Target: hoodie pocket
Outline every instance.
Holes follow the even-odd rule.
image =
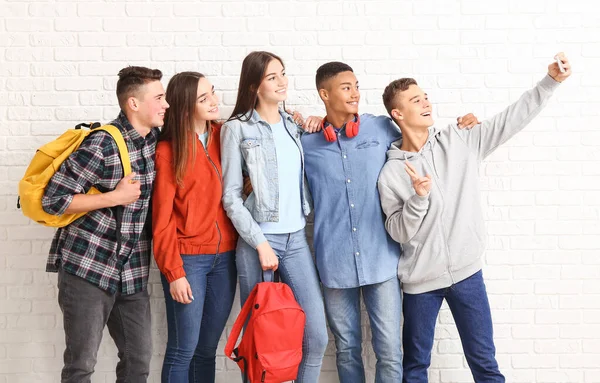
[[[434,234],[435,230],[430,232],[431,235],[423,238],[415,239],[404,245],[404,251],[399,264],[399,277],[402,282],[412,284],[425,282],[437,279],[448,272],[449,261],[443,237]]]

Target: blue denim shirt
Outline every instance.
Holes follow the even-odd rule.
[[[381,208],[377,182],[380,171],[386,161],[386,152],[390,144],[401,137],[400,131],[389,117],[364,114],[360,116],[359,134],[351,139],[346,136],[344,127],[339,131],[337,142],[328,142],[321,133],[302,135],[302,143],[304,148],[306,173],[310,190],[314,200],[315,217],[314,222],[314,247],[317,266],[322,283],[328,288],[350,288],[383,282],[396,276],[400,251],[400,245],[391,239],[387,233],[384,226],[385,218]]]
[[[275,142],[271,126],[260,117],[258,113],[254,110],[249,120],[244,122],[237,120],[228,121],[223,126],[221,133],[221,162],[223,174],[223,205],[228,215],[239,234],[248,244],[255,248],[266,239],[260,227],[257,222],[279,222],[279,191],[278,168]],[[302,162],[302,174],[304,175],[304,156],[300,139],[301,131],[286,112],[280,111],[286,129],[300,150]],[[305,177],[303,177],[301,188],[302,208],[305,215],[311,214],[311,202]],[[246,200],[242,200],[243,178],[244,173],[249,175],[253,190]]]

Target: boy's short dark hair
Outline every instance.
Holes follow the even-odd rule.
[[[396,101],[398,93],[405,91],[412,85],[418,85],[415,79],[411,78],[402,78],[391,82],[385,89],[382,96],[384,105],[388,113],[391,117],[391,112],[396,106]]]
[[[353,69],[348,65],[344,63],[340,62],[329,62],[322,65],[317,69],[316,76],[316,84],[317,90],[322,89],[325,82],[330,79],[334,77],[340,73],[349,71],[353,73]]]
[[[157,69],[152,69],[144,67],[134,66],[130,66],[120,70],[118,74],[119,78],[117,82],[116,93],[119,104],[122,110],[125,110],[125,106],[128,98],[132,96],[141,86],[149,82],[156,81],[160,81],[162,78],[162,72]]]

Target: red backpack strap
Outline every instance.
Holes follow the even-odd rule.
[[[258,283],[253,289],[248,297],[237,318],[233,326],[226,345],[224,351],[226,356],[235,361],[236,357],[237,356],[233,355],[234,348],[236,344],[243,327],[253,307],[255,296],[256,298],[257,293]]]

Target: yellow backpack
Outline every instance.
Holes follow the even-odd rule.
[[[78,124],[74,129],[70,129],[54,140],[44,145],[38,149],[19,184],[19,198],[16,206],[21,208],[24,215],[43,225],[53,227],[64,227],[87,213],[65,214],[59,216],[46,213],[42,206],[42,198],[45,190],[50,180],[63,163],[81,144],[90,133],[100,130],[106,131],[113,137],[118,147],[125,177],[131,173],[131,164],[126,144],[120,131],[117,127],[110,125],[100,126],[100,123]],[[97,194],[102,193],[93,186],[86,194]],[[81,129],[82,126],[91,128],[89,129]]]

